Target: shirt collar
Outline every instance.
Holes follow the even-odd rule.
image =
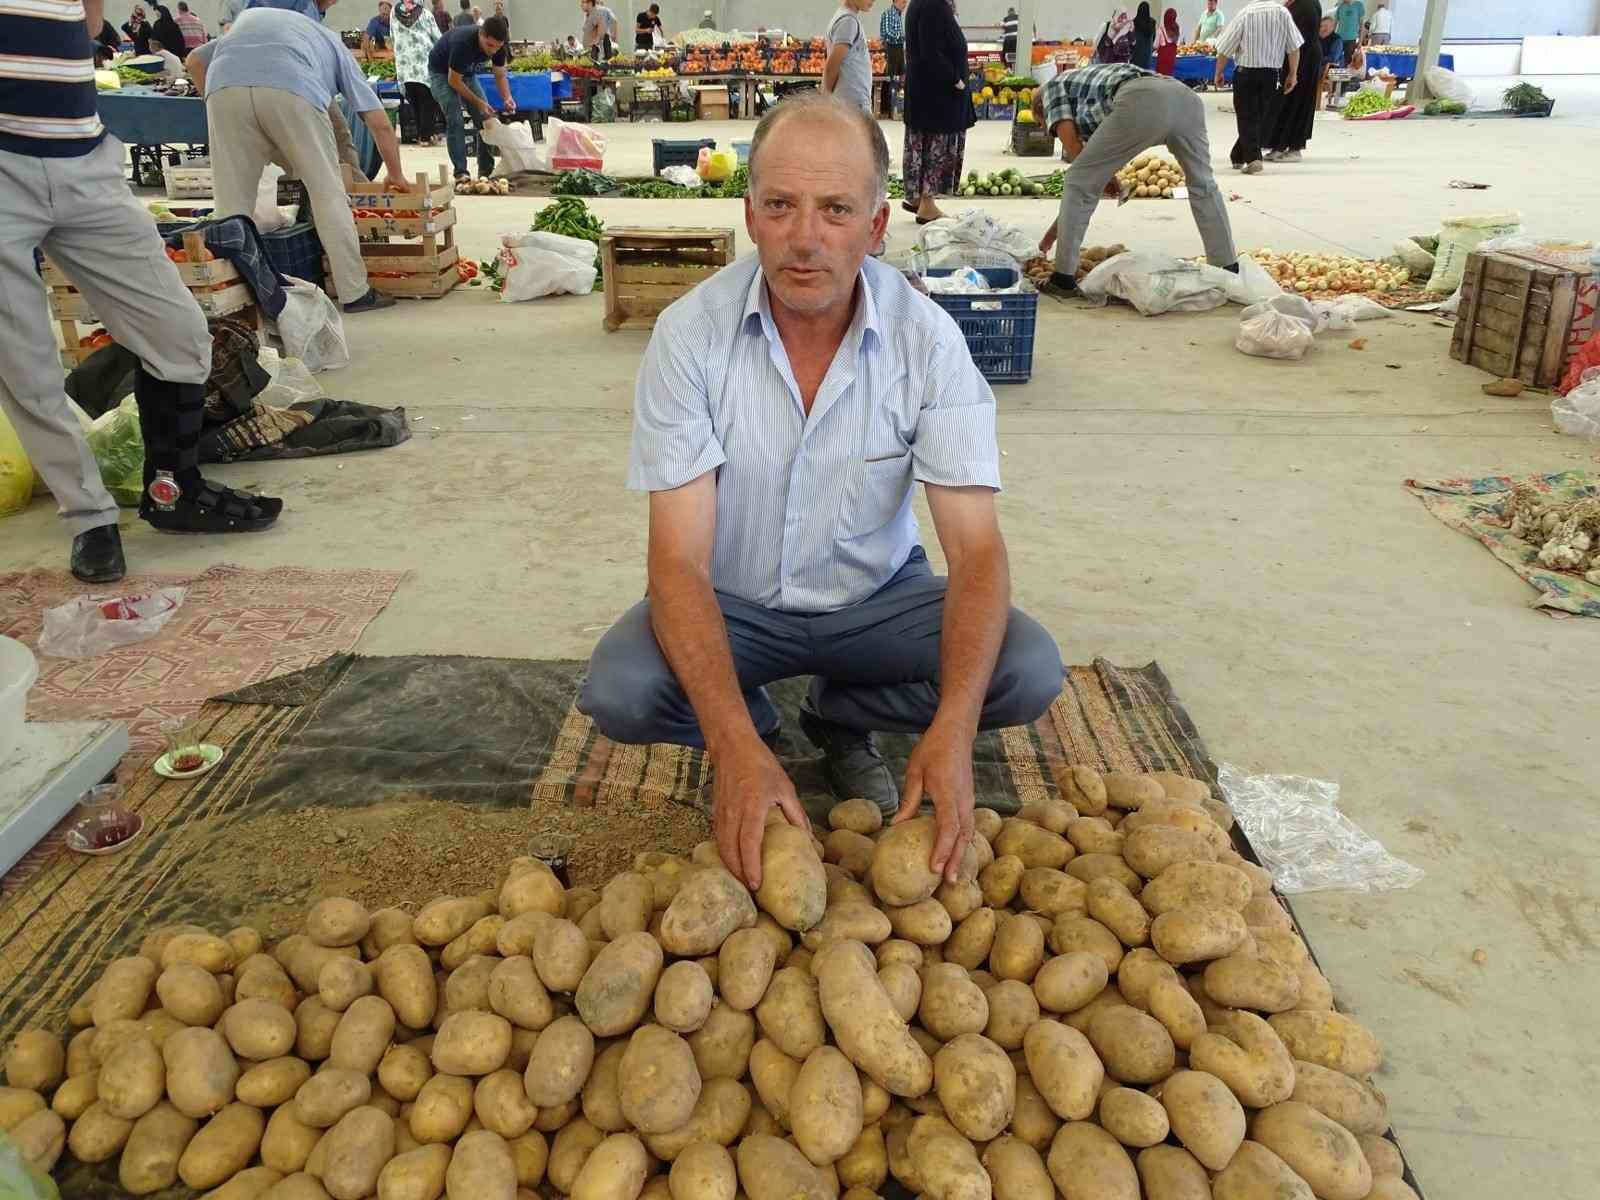
[[[769,294],[763,270],[757,257],[753,279],[748,290],[740,324],[740,330],[747,333],[758,327],[770,342],[777,340],[778,334],[772,317]],[[846,337],[853,345],[863,345],[867,332],[871,333],[877,344],[882,345],[883,339],[880,318],[873,291],[867,276],[867,267],[864,263],[857,276],[857,292],[861,300],[856,305]]]

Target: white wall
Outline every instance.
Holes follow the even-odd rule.
[[[1514,3],[1509,0],[1450,0],[1444,31],[1445,38],[1519,38],[1529,35],[1587,35],[1600,33],[1600,0],[1540,0],[1536,3]],[[1419,40],[1427,0],[1390,0],[1395,16],[1392,36],[1396,42],[1414,44]]]

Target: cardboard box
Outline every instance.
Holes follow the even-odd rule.
[[[729,93],[726,86],[695,87],[696,114],[698,119],[717,120],[728,120],[730,115]]]

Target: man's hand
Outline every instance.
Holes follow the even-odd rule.
[[[1058,236],[1058,227],[1057,223],[1052,223],[1041,237],[1038,246],[1041,255],[1048,255],[1056,241]]]
[[[935,809],[937,836],[929,868],[956,883],[965,852],[973,834],[974,787],[972,771],[973,734],[953,724],[942,723],[936,718],[909,756],[901,806],[894,818],[894,824],[916,817],[925,792],[931,797]]]
[[[1297,81],[1297,74],[1287,74],[1284,80],[1282,88],[1282,93],[1286,95],[1290,94],[1295,88]]]
[[[800,805],[791,780],[766,745],[757,739],[714,757],[713,794],[713,826],[719,853],[727,869],[754,890],[761,885],[761,850],[768,811],[776,805],[791,824],[809,830],[809,821]],[[970,832],[970,780],[968,826]]]
[[[386,191],[397,192],[408,192],[413,190],[413,184],[403,176],[397,176],[390,171],[386,176],[383,186]]]
[[[1103,190],[1103,196],[1108,199],[1121,199],[1121,189],[1118,180],[1114,177],[1108,181]]]

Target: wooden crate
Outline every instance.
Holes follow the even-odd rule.
[[[1462,282],[1461,300],[1450,349],[1452,357],[1501,377],[1515,378],[1532,387],[1549,387],[1558,383],[1575,314],[1581,277],[1577,272],[1509,252],[1470,253]]]
[[[180,278],[207,319],[243,313],[246,319],[259,327],[261,318],[253,292],[234,265],[225,259],[204,260],[205,245],[201,233],[191,232],[183,235],[184,250],[191,261],[176,264]],[[60,355],[64,366],[71,369],[93,353],[93,349],[78,345],[86,331],[79,326],[92,326],[100,323],[89,302],[60,268],[46,257],[42,270],[42,278],[48,288],[48,303],[52,318],[57,322],[63,344]]]
[[[457,268],[459,253],[453,238],[458,214],[453,206],[455,191],[446,166],[439,165],[435,181],[420,173],[414,178],[414,191],[390,192],[374,184],[357,183],[345,167],[345,185],[371,286],[384,295],[413,298],[441,298],[459,283]],[[331,269],[325,267],[330,294],[334,289]],[[339,298],[343,303],[355,298]]]
[[[603,324],[607,330],[653,328],[659,312],[734,259],[734,233],[733,229],[631,228],[604,232],[600,242],[606,311]]]
[[[175,166],[167,165],[162,172],[167,199],[185,199],[214,196],[214,178],[212,166],[206,165]]]

